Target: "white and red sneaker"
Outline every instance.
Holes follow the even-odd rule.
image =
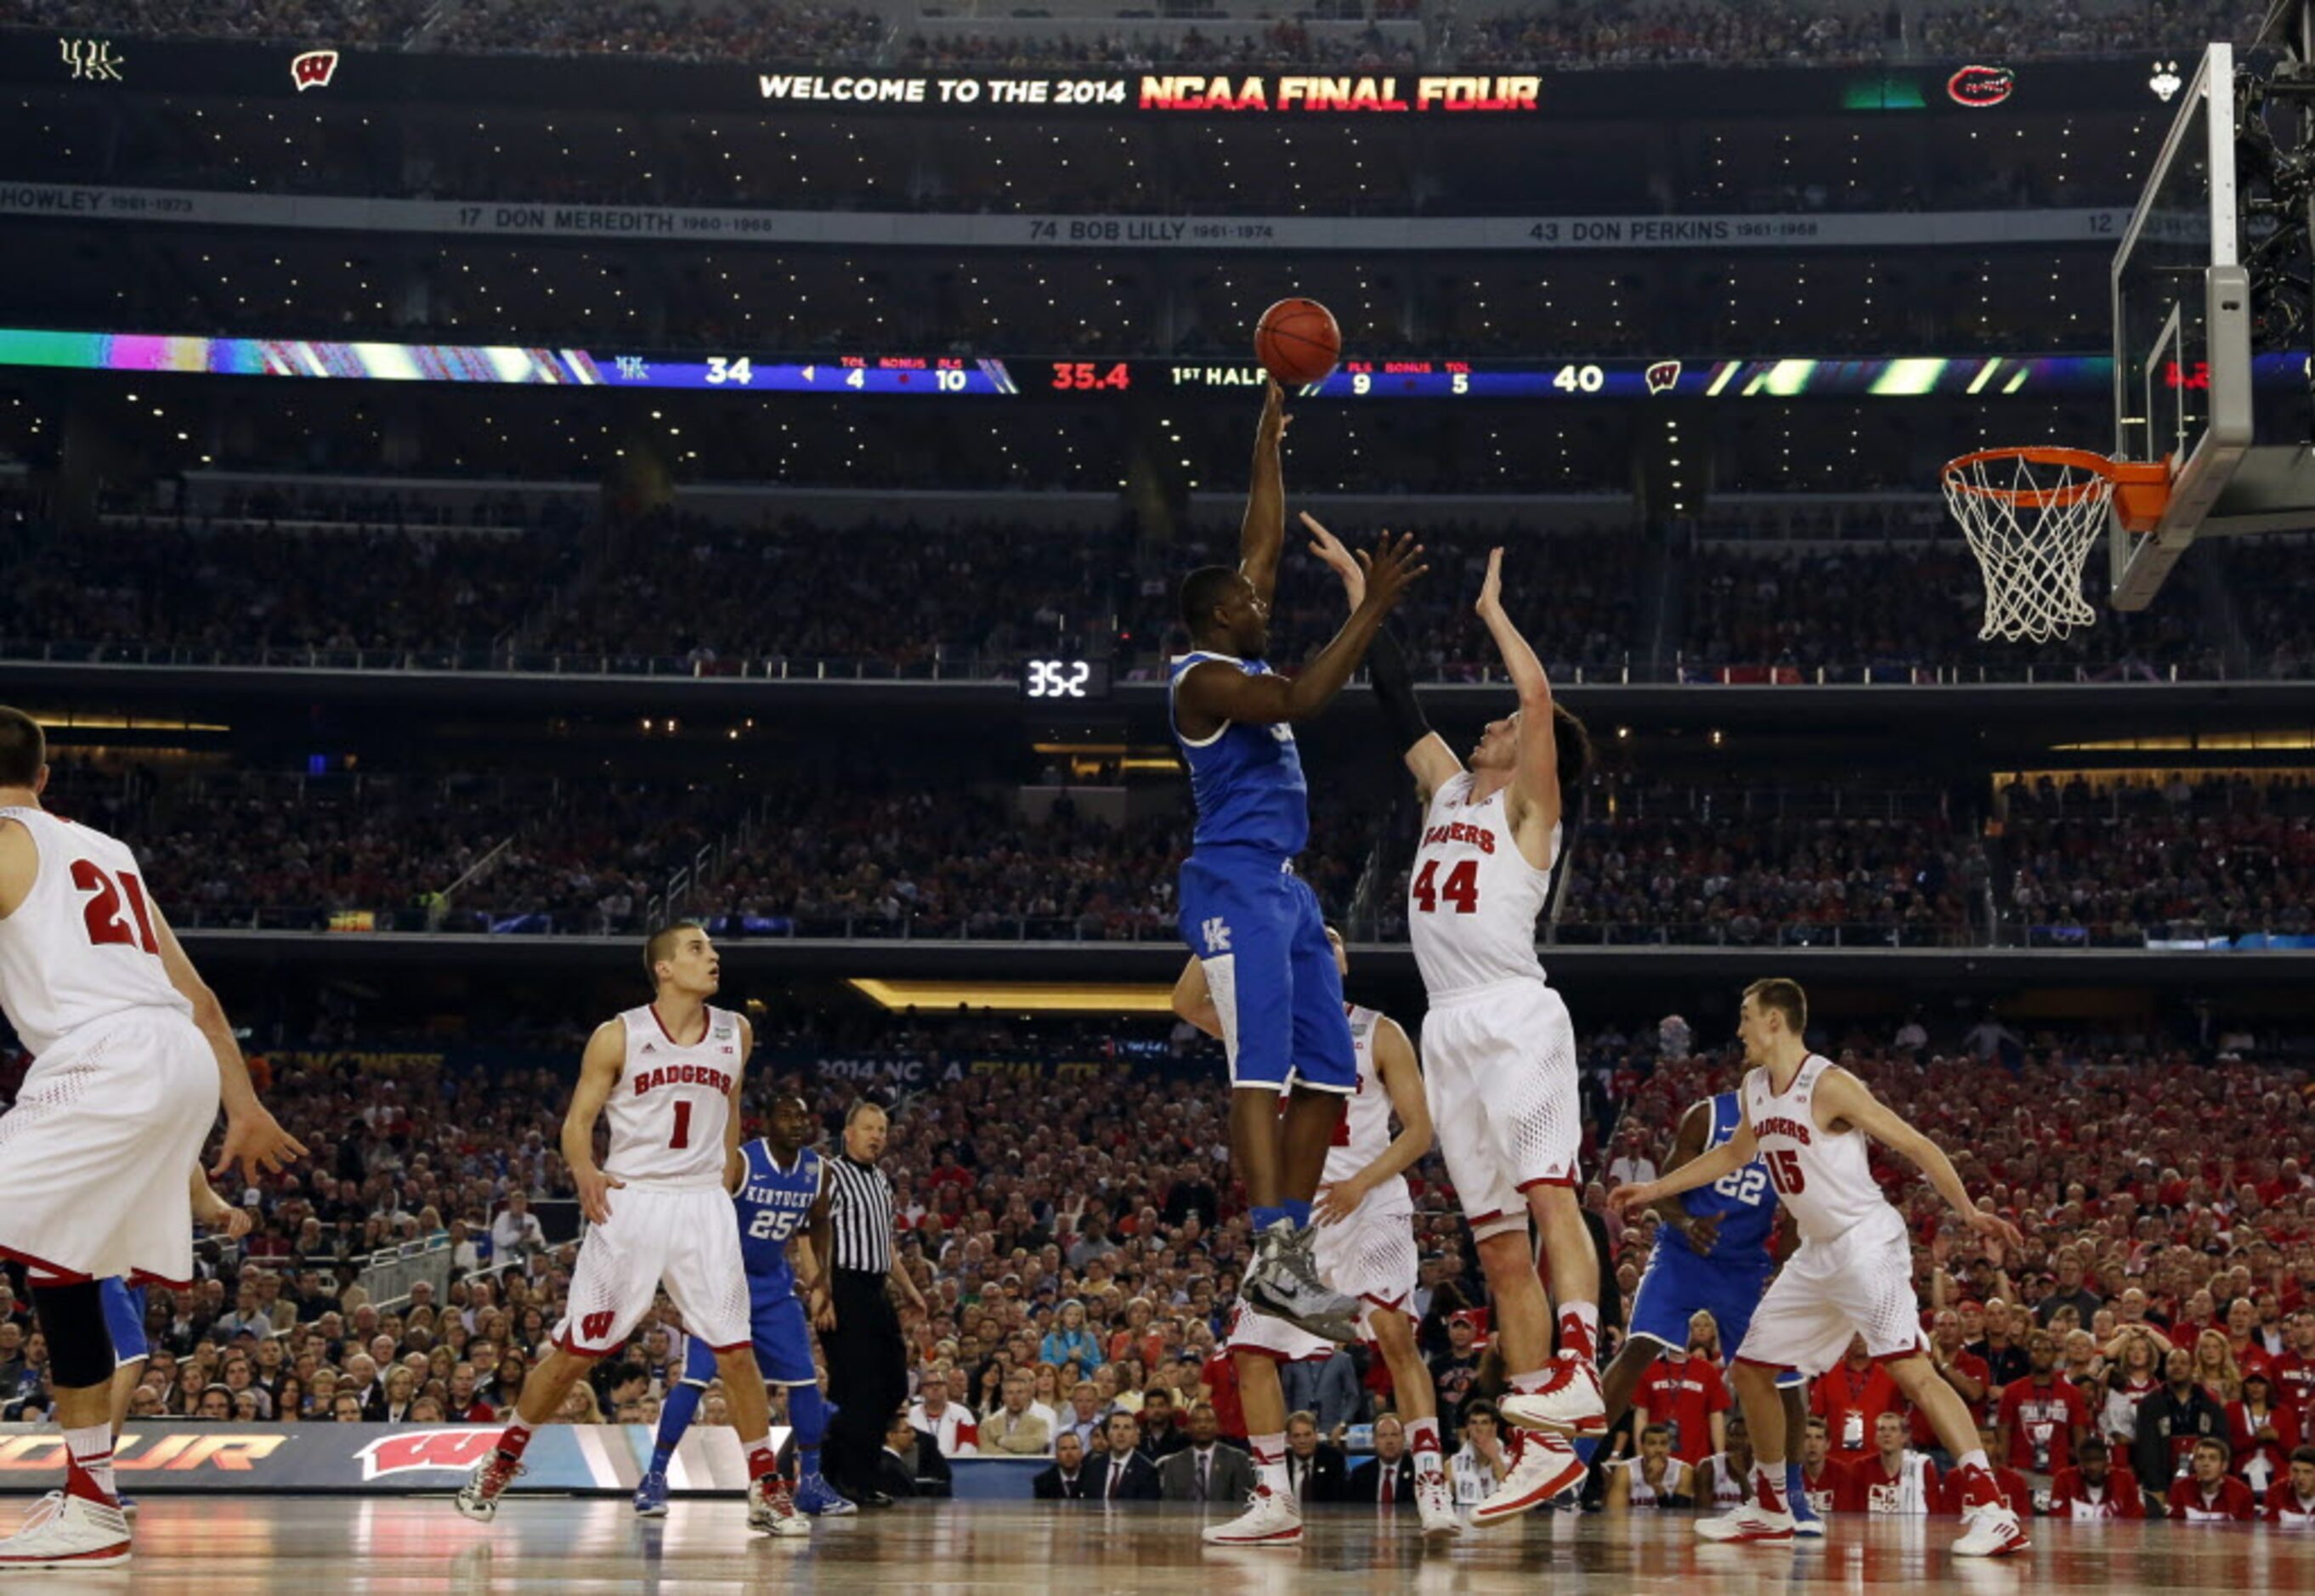
[[[1449,1536],[1461,1533],[1465,1527],[1454,1506],[1451,1489],[1444,1475],[1424,1475],[1418,1472],[1415,1484],[1415,1496],[1423,1535],[1426,1537]]]
[[[1991,1557],[2028,1550],[2031,1544],[2014,1511],[2005,1506],[1980,1508],[1970,1515],[1965,1532],[1951,1546],[1956,1556]]]
[[[1512,1469],[1491,1494],[1471,1510],[1470,1521],[1475,1527],[1485,1528],[1505,1522],[1548,1502],[1581,1484],[1588,1470],[1566,1441],[1548,1432],[1508,1432],[1513,1450]]]
[[[748,1494],[749,1508],[748,1521],[750,1530],[784,1538],[810,1536],[812,1524],[796,1508],[788,1482],[782,1476],[760,1476],[751,1481]]]
[[[510,1482],[526,1471],[519,1459],[494,1448],[475,1467],[466,1485],[457,1493],[453,1503],[463,1515],[480,1521],[489,1521],[494,1518],[499,1498]]]
[[[1575,1437],[1596,1436],[1605,1433],[1605,1402],[1596,1370],[1589,1359],[1571,1351],[1557,1353],[1546,1382],[1534,1391],[1507,1394],[1498,1405],[1504,1420],[1528,1429]]]
[[[1770,1512],[1748,1502],[1724,1514],[1697,1521],[1696,1534],[1708,1540],[1724,1543],[1791,1542],[1795,1536],[1795,1524],[1789,1512]]]
[[[1203,1531],[1204,1542],[1220,1546],[1295,1545],[1301,1541],[1304,1525],[1299,1504],[1290,1494],[1274,1492],[1266,1485],[1259,1485],[1249,1494],[1247,1510],[1236,1520]]]
[[[104,1567],[127,1564],[132,1556],[128,1522],[116,1505],[66,1492],[51,1501],[44,1498],[18,1532],[0,1541],[0,1574],[19,1570]]]

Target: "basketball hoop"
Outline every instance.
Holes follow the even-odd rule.
[[[2074,627],[2096,624],[2096,613],[2081,595],[2081,580],[2088,552],[2107,522],[2109,506],[2120,497],[2120,519],[2133,531],[2151,530],[2160,516],[2169,486],[2168,466],[2115,461],[2087,450],[2039,445],[1980,450],[1949,461],[1941,478],[1948,508],[1962,526],[1983,574],[1987,599],[1980,639],[2042,642],[2068,635]]]

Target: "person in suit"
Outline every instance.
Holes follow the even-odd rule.
[[[1290,1414],[1287,1434],[1288,1443],[1287,1467],[1290,1487],[1296,1501],[1304,1503],[1345,1501],[1347,1469],[1345,1457],[1340,1449],[1321,1440],[1315,1414],[1306,1410]]]
[[[1064,1429],[1055,1442],[1055,1462],[1037,1474],[1033,1480],[1033,1494],[1036,1500],[1078,1501],[1095,1494],[1096,1470],[1086,1467],[1087,1456],[1083,1443],[1072,1430]]]
[[[1112,1414],[1107,1422],[1108,1452],[1090,1472],[1094,1476],[1089,1495],[1104,1501],[1158,1501],[1160,1494],[1156,1468],[1138,1449],[1140,1428],[1136,1415],[1122,1411]]]
[[[1384,1414],[1374,1423],[1374,1456],[1353,1467],[1348,1473],[1344,1500],[1358,1503],[1413,1503],[1415,1475],[1413,1458],[1406,1446],[1403,1423],[1395,1414]],[[1388,1481],[1388,1493],[1386,1496],[1385,1481]]]
[[[1188,1409],[1185,1444],[1158,1465],[1160,1498],[1169,1502],[1212,1502],[1234,1504],[1244,1502],[1255,1489],[1255,1478],[1250,1458],[1244,1450],[1219,1441],[1219,1418],[1211,1404],[1201,1402]]]
[[[876,1485],[886,1495],[895,1498],[948,1498],[953,1494],[953,1471],[932,1434],[915,1427],[905,1410],[896,1411],[888,1426],[878,1464]]]

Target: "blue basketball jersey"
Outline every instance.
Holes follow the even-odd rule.
[[[1681,1201],[1691,1217],[1719,1216],[1720,1221],[1710,1262],[1766,1261],[1768,1242],[1775,1218],[1775,1201],[1764,1158],[1759,1157],[1714,1184],[1682,1193]],[[1711,1123],[1704,1148],[1705,1152],[1731,1139],[1743,1122],[1736,1093],[1730,1090],[1709,1098]],[[1672,1245],[1684,1251],[1687,1244],[1666,1228],[1659,1226],[1658,1246]]]
[[[1308,839],[1308,789],[1291,729],[1288,725],[1229,723],[1201,742],[1186,738],[1175,720],[1171,728],[1190,769],[1197,816],[1193,846],[1197,848],[1229,846],[1251,847],[1290,858],[1302,850]],[[1169,666],[1169,721],[1172,693],[1187,669],[1209,660],[1234,666],[1249,676],[1273,673],[1264,662],[1195,650],[1175,658]]]
[[[753,1300],[794,1291],[794,1279],[785,1244],[807,1224],[811,1210],[820,1192],[823,1175],[820,1155],[808,1148],[800,1150],[794,1169],[780,1170],[767,1140],[758,1137],[741,1148],[747,1166],[745,1182],[734,1199],[745,1267]]]

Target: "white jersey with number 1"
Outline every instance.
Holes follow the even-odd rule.
[[[626,1058],[605,1109],[610,1133],[604,1171],[623,1179],[722,1187],[725,1172],[725,1142],[732,1088],[743,1062],[739,1019],[732,1012],[705,1006],[694,1033],[679,1038],[670,1034],[650,1004],[622,1014]]]
[[[1434,999],[1443,994],[1522,979],[1541,982],[1545,978],[1535,946],[1536,922],[1549,897],[1550,868],[1537,868],[1521,853],[1508,815],[1508,787],[1474,803],[1468,800],[1476,777],[1464,771],[1443,784],[1431,800],[1409,885],[1408,918],[1411,941],[1427,990]],[[1556,825],[1550,839],[1550,860],[1556,863],[1562,838]]]

